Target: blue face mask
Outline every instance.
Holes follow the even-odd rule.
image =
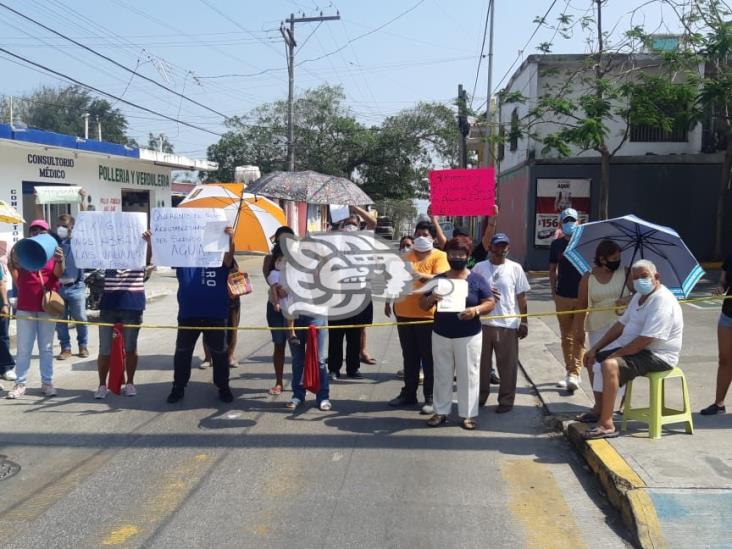
[[[644,296],[650,294],[654,289],[654,282],[652,278],[641,278],[633,280],[633,284],[635,291]]]
[[[565,235],[570,236],[572,235],[575,229],[576,224],[577,223],[573,221],[571,222],[563,223],[562,226],[562,230]]]

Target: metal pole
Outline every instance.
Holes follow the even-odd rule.
[[[488,63],[487,90],[486,113],[486,141],[484,147],[484,157],[486,166],[490,166],[494,165],[495,161],[493,153],[493,145],[488,142],[493,133],[493,128],[491,116],[492,77],[493,65],[493,49],[494,27],[495,0],[490,0],[489,11],[490,11]]]
[[[84,119],[84,138],[88,140],[89,132],[89,113],[84,113],[83,117]]]

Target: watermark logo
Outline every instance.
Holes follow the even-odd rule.
[[[284,315],[291,319],[301,315],[316,316],[325,316],[332,320],[348,319],[362,312],[373,299],[397,300],[413,292],[413,283],[417,278],[412,269],[389,245],[368,230],[355,233],[334,232],[322,233],[312,233],[302,238],[284,234],[280,241],[286,261],[280,280],[289,297]]]

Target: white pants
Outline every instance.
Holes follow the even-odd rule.
[[[457,376],[458,412],[462,418],[470,418],[478,416],[478,405],[480,382],[480,361],[482,346],[482,333],[469,337],[449,339],[432,332],[432,350],[434,365],[434,379],[433,406],[436,414],[449,415],[452,408],[453,386],[453,376]]]

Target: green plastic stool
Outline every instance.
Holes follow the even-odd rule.
[[[622,417],[621,432],[627,431],[627,421],[639,421],[649,425],[649,438],[654,439],[660,438],[663,425],[678,423],[686,423],[686,434],[693,434],[693,423],[687,383],[683,371],[675,366],[672,370],[648,373],[645,377],[649,378],[650,392],[650,404],[648,408],[632,408],[631,402],[633,381],[627,383],[624,412]],[[665,380],[681,377],[684,407],[683,411],[665,407]]]

